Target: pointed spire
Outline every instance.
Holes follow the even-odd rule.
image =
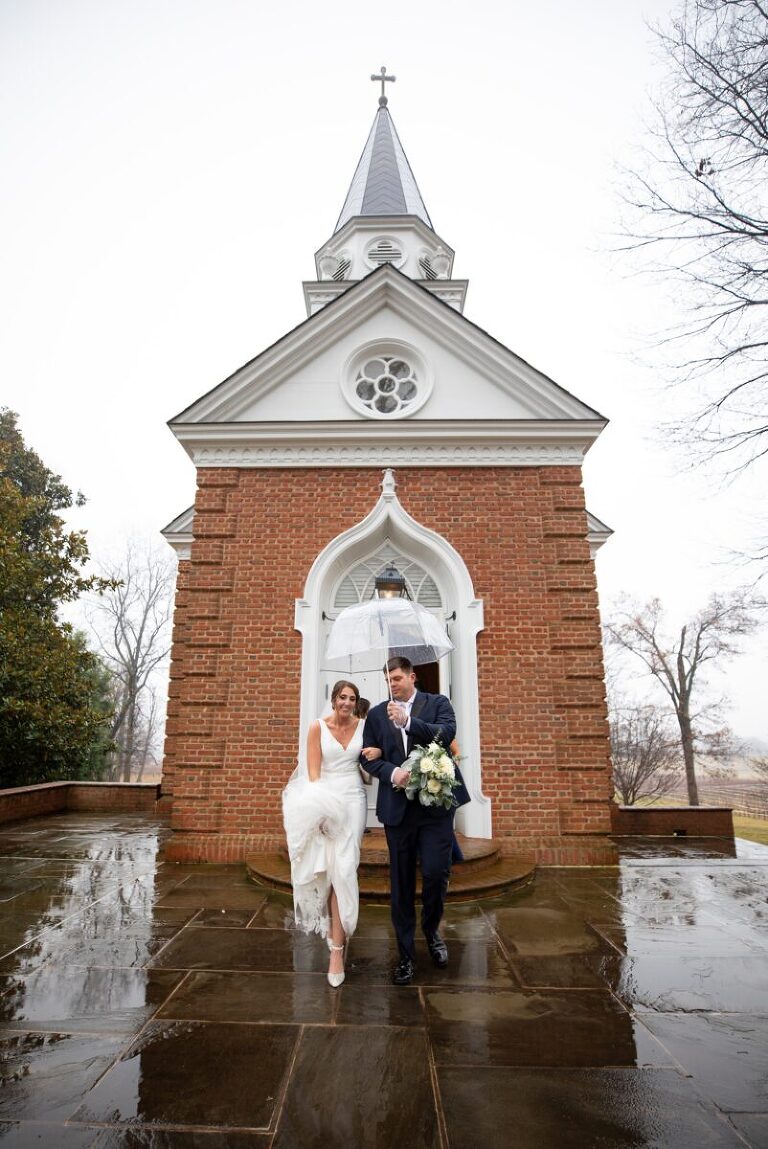
[[[354,216],[385,216],[416,215],[432,230],[432,224],[387,107],[386,97],[382,96],[374,122],[351,184],[334,232],[338,232]],[[377,80],[382,79],[383,88],[383,77],[371,76]]]

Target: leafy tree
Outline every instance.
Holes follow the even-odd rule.
[[[99,720],[95,736],[89,747],[88,756],[79,775],[80,779],[105,780],[112,780],[111,762],[115,747],[111,734],[115,704],[113,679],[109,669],[101,658],[90,649],[87,634],[78,630],[73,635],[83,651],[89,655],[87,677],[91,710],[98,716]]]
[[[655,103],[655,141],[629,179],[628,199],[631,206],[630,247],[645,254],[658,272],[682,284],[676,298],[686,318],[672,339],[682,346],[672,366],[693,399],[690,417],[677,427],[684,440],[704,449],[705,456],[723,455],[735,472],[768,452],[768,336],[764,317],[768,298],[768,31],[768,6],[764,0],[685,0],[670,26],[653,29],[668,66],[667,81]]]
[[[68,532],[58,512],[83,502],[81,494],[74,498],[68,487],[25,444],[14,413],[4,409],[0,411],[0,786],[12,786],[87,776],[96,769],[108,719],[103,673],[97,657],[87,650],[83,637],[57,618],[57,606],[87,591],[111,585],[101,578],[85,576],[82,569],[89,556],[84,532]]]
[[[705,723],[718,713],[718,703],[704,707],[700,701],[705,688],[704,668],[709,664],[721,665],[740,651],[740,639],[756,631],[760,621],[759,614],[766,604],[747,590],[743,589],[727,594],[713,595],[707,605],[674,635],[664,632],[664,611],[660,600],[654,599],[643,607],[630,603],[617,611],[605,626],[606,642],[636,657],[667,693],[677,722],[690,805],[699,805],[695,764],[696,754],[706,750],[709,740],[713,754],[725,756],[728,746],[727,732],[721,728],[707,733]]]

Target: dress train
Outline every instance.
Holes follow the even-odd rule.
[[[283,792],[283,816],[291,865],[296,925],[307,933],[315,932],[327,936],[330,931],[328,900],[332,888],[336,893],[341,923],[347,937],[354,933],[358,919],[359,899],[357,876],[362,835],[365,827],[366,799],[358,764],[362,741],[362,721],[358,725],[346,750],[332,735],[325,722],[321,719],[321,777],[313,783],[302,771],[293,777]]]

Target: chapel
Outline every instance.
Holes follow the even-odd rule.
[[[616,860],[610,835],[612,786],[594,556],[611,531],[585,509],[581,466],[607,421],[464,315],[467,280],[453,278],[454,250],[434,229],[388,107],[383,88],[372,126],[333,232],[315,253],[315,277],[302,284],[307,318],[169,421],[170,428],[197,468],[196,502],[163,530],[179,561],[162,796],[173,832],[166,856],[177,861],[238,861],[283,842],[280,797],[314,718],[328,711],[331,686],[339,674],[323,666],[328,627],[342,608],[372,597],[381,571],[396,572],[407,594],[439,617],[455,647],[446,659],[418,670],[420,687],[449,695],[457,715],[462,770],[473,800],[456,816],[458,833],[543,864],[604,864]],[[355,677],[362,694],[374,703],[384,698],[385,677],[378,671]],[[369,794],[369,825],[375,827],[375,783]]]

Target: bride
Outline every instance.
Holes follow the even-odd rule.
[[[290,859],[296,923],[304,932],[325,934],[330,952],[328,981],[335,989],[344,981],[344,949],[357,924],[359,901],[357,871],[366,817],[366,797],[359,765],[361,754],[369,761],[382,752],[373,748],[362,751],[363,720],[359,715],[360,694],[355,684],[342,679],[334,684],[331,695],[332,715],[313,722],[309,730],[305,763],[300,764],[283,792],[283,815]]]

